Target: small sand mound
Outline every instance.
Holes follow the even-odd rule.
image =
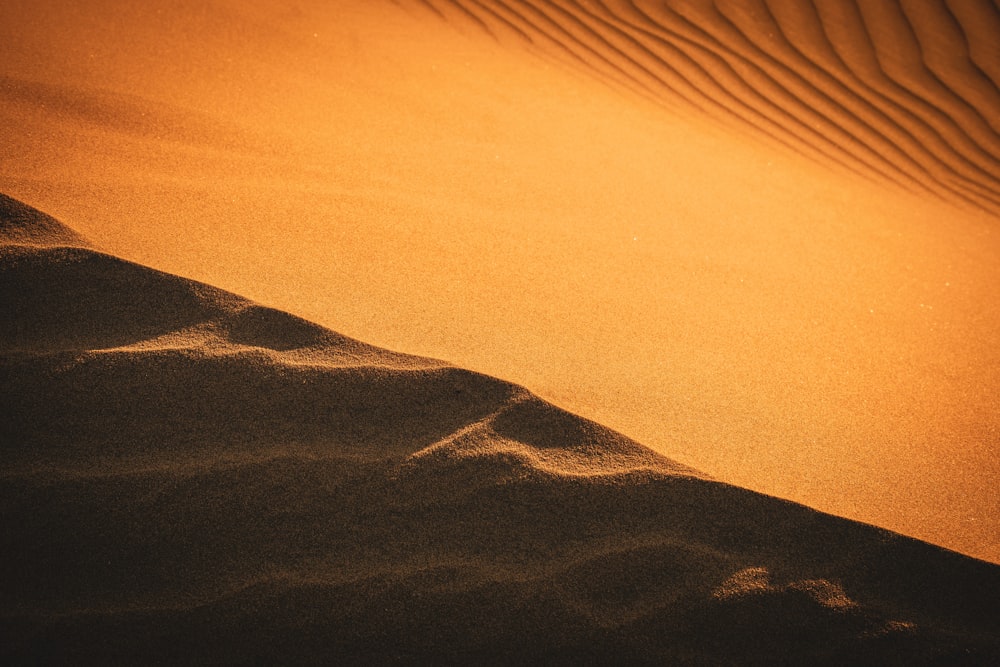
[[[0,244],[24,244],[38,247],[61,246],[90,247],[89,241],[51,217],[0,192]]]

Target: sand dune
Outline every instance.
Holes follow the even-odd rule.
[[[774,495],[1000,564],[1000,325],[996,118],[998,10],[988,0],[665,2],[337,0],[165,2],[6,0],[0,14],[0,190],[68,221],[78,233],[3,199],[5,312],[0,337],[23,387],[3,412],[37,404],[48,424],[17,422],[38,436],[39,448],[10,453],[10,473],[69,484],[183,470],[186,480],[224,464],[237,472],[330,455],[312,430],[336,431],[343,451],[369,447],[398,459],[439,443],[426,465],[440,461],[457,441],[495,443],[502,429],[506,463],[581,481],[591,468],[661,469],[611,435],[598,437],[615,455],[536,447],[568,429],[561,414],[503,383],[453,369],[450,364],[509,381],[727,483]],[[747,585],[797,583],[750,559],[726,575]],[[450,363],[375,351],[329,331]],[[184,275],[279,309],[268,309],[177,277]],[[524,432],[514,424],[542,412],[549,427]],[[386,418],[377,428],[350,417],[358,413]],[[186,454],[177,463],[158,441]]]
[[[1000,212],[1000,62],[995,36],[1000,29],[1000,12],[990,0],[877,2],[866,0],[710,0],[655,2],[629,0],[424,0],[420,3],[444,19],[475,24],[498,39],[524,42],[544,57],[557,58],[670,106],[671,110],[697,114],[778,143],[817,160],[920,193],[931,193],[996,213]]]
[[[6,246],[23,245],[36,248],[55,247],[90,247],[90,243],[81,236],[63,225],[53,218],[0,193],[0,241]]]
[[[0,126],[0,190],[55,214],[113,255],[224,288],[382,347],[411,351],[511,381],[716,477],[1000,563],[1000,420],[993,397],[1000,392],[1000,318],[994,288],[1000,276],[995,210],[981,194],[991,189],[988,135],[964,106],[921,89],[927,78],[917,60],[891,61],[901,11],[909,17],[939,80],[977,110],[991,102],[970,62],[995,79],[988,3],[948,2],[968,41],[968,55],[945,22],[918,17],[942,8],[931,3],[865,4],[835,3],[767,3],[779,32],[753,3],[526,3],[444,2],[341,1],[164,3],[152,8],[114,0],[88,3],[0,2]],[[688,102],[657,81],[671,68],[689,78]]]
[[[375,348],[213,287],[153,270],[94,250],[70,229],[17,201],[0,198],[0,296],[6,316],[0,328],[3,465],[0,482],[2,656],[7,663],[190,663],[470,662],[651,663],[985,664],[1000,657],[1000,568],[904,537],[709,479],[593,422],[564,412],[515,385],[434,361]]]

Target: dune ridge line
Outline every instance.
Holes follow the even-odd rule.
[[[0,653],[7,661],[247,662],[492,662],[768,663],[778,658],[826,663],[987,663],[1000,655],[1000,567],[879,529],[709,479],[593,422],[570,414],[509,383],[431,360],[381,350],[209,286],[136,265],[85,247],[67,227],[12,199],[2,198],[0,258],[3,311],[15,315],[0,328],[0,401],[8,417],[0,428],[5,461],[0,479],[0,546],[6,558],[0,581]]]

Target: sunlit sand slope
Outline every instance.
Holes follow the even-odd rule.
[[[1000,658],[1000,568],[904,537],[707,479],[605,428],[557,409],[517,386],[437,362],[378,349],[203,284],[149,269],[88,248],[72,231],[16,201],[0,197],[0,304],[6,314],[0,329],[3,468],[0,477],[0,652],[6,662],[119,664],[409,662],[646,662],[899,664],[984,663]]]
[[[422,4],[444,19],[478,26],[501,40],[525,42],[542,54],[575,64],[611,82],[645,94],[680,112],[694,112],[777,142],[817,160],[917,192],[930,193],[1000,213],[1000,9],[990,0],[580,0],[422,0]]]

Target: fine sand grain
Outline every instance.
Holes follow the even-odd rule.
[[[993,664],[1000,659],[1000,567],[888,532],[709,479],[601,426],[558,409],[518,386],[438,362],[375,348],[221,290],[103,254],[52,218],[0,195],[0,307],[0,397],[4,462],[0,479],[0,656],[6,664],[497,664]]]
[[[502,0],[353,0],[164,2],[4,0],[0,16],[0,190],[58,216],[110,254],[224,288],[373,344],[439,359],[515,383],[721,480],[910,535],[1000,563],[1000,339],[997,98],[1000,12],[990,0]]]
[[[470,20],[496,39],[519,41],[544,57],[560,59],[618,85],[642,93],[678,111],[693,113],[768,139],[820,161],[921,194],[931,193],[965,205],[1000,214],[1000,19],[1000,13],[990,0],[601,0],[421,0],[417,2],[445,20]]]

